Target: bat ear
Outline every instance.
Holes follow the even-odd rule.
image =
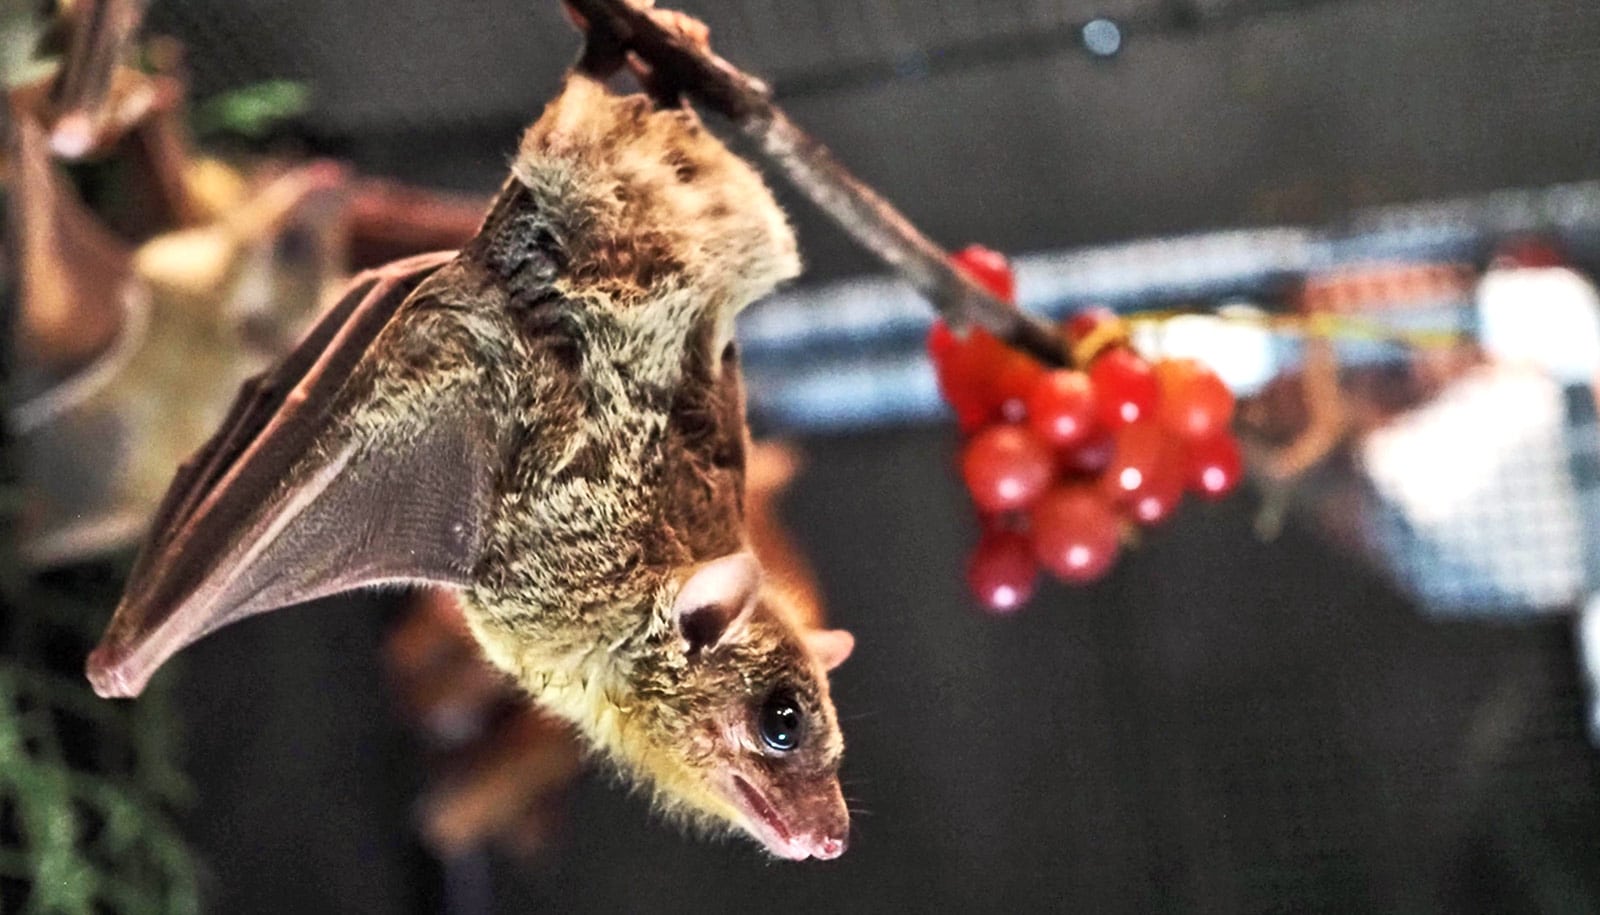
[[[740,551],[700,564],[684,582],[674,602],[673,613],[685,652],[691,656],[735,638],[741,633],[755,605],[760,590],[762,571],[757,559],[747,551]]]
[[[832,671],[848,659],[854,648],[855,640],[852,634],[845,630],[837,629],[819,629],[805,632],[802,637],[807,649],[823,666],[825,670]]]

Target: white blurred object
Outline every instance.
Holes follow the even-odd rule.
[[[1569,609],[1585,590],[1582,527],[1577,492],[1570,469],[1562,388],[1551,376],[1524,368],[1493,365],[1478,369],[1446,389],[1436,399],[1368,435],[1361,445],[1361,462],[1377,493],[1403,524],[1409,547],[1385,552],[1425,558],[1396,569],[1424,598],[1441,609],[1521,613]]]
[[[1600,370],[1600,295],[1586,276],[1565,267],[1490,270],[1479,283],[1476,299],[1480,340],[1489,356],[1498,363],[1538,366],[1566,384],[1590,384]]]
[[[1135,322],[1132,334],[1133,345],[1142,353],[1152,357],[1193,358],[1210,367],[1237,396],[1244,397],[1255,393],[1277,373],[1279,367],[1273,334],[1263,326],[1246,320],[1229,320],[1229,314],[1243,319],[1265,314],[1251,305],[1230,305],[1220,309],[1218,316],[1194,314],[1177,316],[1160,322]]]

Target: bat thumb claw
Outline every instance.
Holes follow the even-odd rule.
[[[134,698],[141,692],[146,682],[130,676],[126,664],[127,652],[112,646],[102,645],[91,652],[87,660],[86,675],[95,693],[102,698]]]

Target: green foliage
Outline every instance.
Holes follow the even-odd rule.
[[[0,912],[40,915],[163,915],[199,911],[194,861],[173,819],[173,809],[185,800],[186,782],[175,764],[174,716],[159,685],[136,702],[111,702],[95,697],[82,673],[84,659],[114,605],[125,572],[103,564],[53,576],[48,585],[24,571],[15,557],[16,520],[24,505],[13,441],[0,420]],[[16,238],[0,227],[0,418],[10,403],[12,319],[16,311]],[[12,54],[32,36],[16,5],[0,2],[0,77],[16,77]],[[10,128],[0,111],[0,146]]]
[[[0,85],[11,86],[26,83],[47,73],[57,65],[56,60],[39,55],[39,46],[50,25],[50,18],[38,2],[31,0],[0,0]]]
[[[137,703],[115,703],[95,698],[82,677],[61,673],[45,662],[55,653],[77,657],[104,616],[104,608],[78,594],[33,590],[23,612],[7,607],[10,652],[0,662],[0,838],[0,910],[45,915],[109,912],[131,915],[196,912],[198,905],[194,865],[170,812],[186,795],[186,782],[174,762],[173,715],[159,688],[146,693]]]
[[[254,139],[261,139],[280,122],[303,113],[309,105],[310,94],[306,85],[288,80],[271,80],[250,85],[212,97],[196,107],[190,123],[197,135],[203,137],[227,133]]]

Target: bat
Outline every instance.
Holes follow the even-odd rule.
[[[227,217],[203,226],[161,234],[122,257],[121,287],[96,288],[94,279],[119,278],[61,245],[24,246],[45,261],[31,276],[76,277],[75,295],[65,299],[64,321],[43,322],[57,299],[51,283],[28,283],[19,302],[20,325],[39,329],[21,353],[24,373],[53,381],[12,411],[26,487],[21,529],[24,559],[43,567],[136,544],[179,464],[226,414],[238,384],[290,348],[315,312],[337,257],[337,171],[320,162],[282,174],[239,202]],[[83,368],[56,369],[65,348],[54,341],[77,343],[100,319],[118,331]],[[65,188],[54,209],[62,214],[83,209]],[[42,218],[29,208],[18,208],[25,235]],[[84,210],[88,226],[104,234],[104,228]]]
[[[453,589],[484,655],[654,796],[665,813],[704,827],[742,830],[780,858],[834,858],[845,850],[849,820],[837,777],[843,746],[826,678],[854,646],[844,631],[803,630],[782,592],[767,585],[744,530],[745,404],[731,325],[736,312],[800,270],[793,232],[762,180],[683,108],[657,110],[645,96],[617,97],[592,78],[575,71],[522,141],[511,171],[476,235],[460,252],[420,256],[364,273],[278,367],[246,384],[221,430],[176,474],[111,623],[88,663],[88,677],[101,696],[134,696],[169,656],[212,630],[246,616],[354,588],[418,585]]]

